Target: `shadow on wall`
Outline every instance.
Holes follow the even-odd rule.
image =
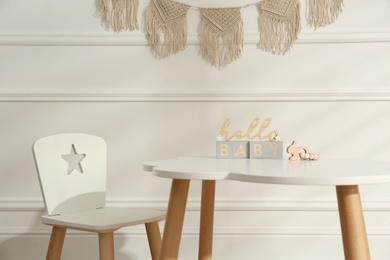
[[[41,260],[46,258],[46,254],[50,238],[51,230],[51,226],[46,226],[40,223],[40,215],[33,224],[34,228],[23,233],[15,234],[12,231],[7,233],[3,232],[0,236],[0,260]],[[71,230],[67,230],[67,234],[65,238],[61,260],[84,260],[99,259],[98,234],[87,232],[82,232]],[[116,234],[114,238],[115,240],[115,260],[139,260],[142,258],[131,252],[132,249],[127,248],[126,252],[120,252],[126,243],[126,237],[120,234]]]

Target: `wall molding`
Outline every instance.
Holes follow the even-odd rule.
[[[107,33],[85,34],[25,34],[0,34],[0,45],[23,46],[146,46],[147,42],[145,36],[142,32],[115,34],[108,32]],[[302,31],[296,43],[297,44],[313,44],[336,43],[367,43],[390,42],[390,31],[371,31],[367,32],[353,31],[327,32],[308,32]],[[249,32],[244,34],[244,45],[257,45],[259,41],[259,32]],[[187,43],[190,45],[199,45],[199,38],[197,33],[189,33]]]
[[[244,228],[228,227],[220,228],[216,227],[214,230],[214,236],[236,236],[238,235],[245,236],[262,235],[260,236],[279,235],[298,235],[302,236],[315,235],[341,235],[341,230],[338,228],[265,228]],[[18,236],[25,235],[32,236],[30,235],[39,236],[50,236],[51,232],[51,228],[49,227],[40,227],[22,228],[14,227],[12,228],[0,227],[0,236]],[[123,228],[117,231],[116,235],[130,236],[145,235],[145,230],[143,226],[135,226],[133,227]],[[66,235],[75,236],[95,236],[94,233],[72,230],[68,230]],[[199,229],[195,228],[183,227],[183,235],[199,235]],[[374,229],[369,235],[386,235],[390,236],[390,229]],[[163,230],[163,224],[160,228]]]
[[[233,211],[246,212],[260,211],[283,212],[301,212],[304,214],[311,212],[319,214],[330,211],[336,213],[338,210],[336,201],[279,200],[281,201],[261,200],[246,200],[235,199],[231,200],[216,200],[215,210],[220,213]],[[314,226],[280,227],[255,227],[221,226],[216,226],[214,230],[214,235],[223,237],[236,236],[324,236],[337,236],[341,235],[341,231],[338,226],[325,228]],[[29,212],[42,213],[44,209],[42,200],[31,200],[15,199],[13,200],[0,200],[0,220],[2,217],[2,213],[7,213],[3,216],[14,216],[18,213]],[[51,230],[50,226],[23,226],[9,227],[0,225],[0,237],[27,236],[50,236]],[[168,203],[168,200],[136,200],[117,199],[107,201],[108,206],[123,206],[139,208],[146,208],[160,210],[165,210]],[[390,212],[390,200],[388,201],[369,201],[363,202],[363,208],[365,212],[370,212],[376,214],[386,213]],[[124,228],[118,231],[116,235],[129,236],[137,236],[146,234],[143,225]],[[390,237],[390,227],[367,227],[368,236],[382,236]],[[199,232],[198,227],[192,225],[183,227],[183,236],[197,236]],[[187,204],[187,212],[195,211],[199,215],[200,204],[200,200],[189,200]],[[69,230],[68,235],[73,236],[91,236],[91,234],[74,230]],[[163,229],[162,222],[159,228]]]
[[[290,236],[293,235],[305,236],[318,235],[341,235],[341,230],[337,228],[264,228],[247,228],[226,227],[222,228],[214,228],[214,236],[255,236],[253,235],[261,236],[284,235]],[[49,237],[51,233],[51,228],[49,227],[14,228],[0,228],[0,236],[45,236]],[[145,230],[143,226],[139,226],[137,227],[133,227],[123,228],[117,231],[115,235],[130,236],[145,235]],[[95,236],[95,234],[93,233],[74,230],[68,230],[66,235],[75,236]],[[183,236],[194,236],[199,234],[199,229],[195,228],[183,227]],[[373,230],[369,235],[385,235],[390,236],[390,229],[383,229]],[[161,231],[163,231],[163,226],[161,226]]]
[[[311,236],[315,235],[320,236],[341,236],[341,229],[338,227],[331,228],[307,227],[302,227],[286,228],[288,227],[256,228],[251,227],[249,228],[237,227],[231,226],[233,227],[214,227],[214,236],[276,236]],[[31,227],[27,228],[19,227],[14,227],[10,228],[6,227],[0,227],[0,236],[45,236],[49,237],[51,233],[51,226],[44,226],[42,227]],[[145,228],[141,225],[123,228],[117,231],[115,235],[130,236],[145,235]],[[384,227],[379,228],[368,228],[367,230],[368,236],[385,236],[390,237],[390,228]],[[199,228],[195,227],[185,227],[183,229],[183,236],[197,236],[199,233]],[[72,230],[68,230],[66,235],[75,236],[95,236],[94,233]],[[161,231],[163,232],[163,224],[160,224]]]
[[[337,201],[317,201],[301,200],[297,199],[293,200],[247,200],[237,199],[225,200],[217,199],[215,205],[215,210],[218,211],[338,211],[337,205]],[[16,199],[12,200],[0,200],[0,212],[14,212],[23,211],[44,212],[44,205],[42,200],[31,200]],[[165,210],[169,202],[166,200],[137,200],[115,199],[107,201],[107,206],[122,206],[138,208],[146,208],[158,210]],[[364,211],[371,212],[390,212],[390,200],[386,201],[364,201],[363,204]],[[187,203],[187,211],[199,211],[200,207],[200,200],[189,200]]]
[[[206,91],[194,89],[181,90],[175,89],[168,90],[150,89],[139,90],[113,89],[97,89],[85,91],[75,89],[61,90],[37,89],[33,90],[15,89],[0,89],[0,102],[252,102],[306,102],[363,101],[390,101],[390,90],[378,89],[376,90],[369,87],[357,88],[300,88],[250,89],[231,90],[225,89],[209,89]]]

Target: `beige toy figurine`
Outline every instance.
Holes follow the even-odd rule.
[[[308,148],[304,147],[305,146],[297,147],[295,143],[296,141],[294,140],[291,145],[287,147],[287,153],[291,154],[292,156],[288,159],[291,160],[317,160],[319,159],[319,155],[312,153],[309,152]]]

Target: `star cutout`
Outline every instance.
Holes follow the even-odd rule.
[[[217,137],[216,136],[216,140],[219,141],[225,141],[225,138],[220,135]]]
[[[80,172],[81,173],[83,173],[83,170],[81,166],[81,162],[85,157],[87,155],[83,154],[77,154],[76,150],[74,145],[72,143],[70,154],[61,155],[64,160],[68,162],[68,172],[67,170],[68,175],[74,170],[76,170]]]
[[[282,141],[282,137],[278,135],[274,137],[274,140],[277,141]]]

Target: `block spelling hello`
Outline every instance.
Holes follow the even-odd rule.
[[[219,134],[217,138],[216,158],[225,159],[243,159],[250,158],[256,159],[279,158],[283,158],[283,143],[278,131],[274,130],[270,131],[267,133],[265,132],[272,120],[269,116],[261,123],[260,117],[255,117],[250,124],[246,132],[242,130],[238,130],[231,134],[228,129],[231,122],[231,118],[226,118],[222,124]],[[256,127],[260,126],[257,133],[253,132]],[[253,140],[258,137],[258,141]],[[236,139],[238,141],[232,141],[232,139]],[[261,141],[267,139],[270,141]]]
[[[251,141],[250,144],[250,156],[248,156],[252,159],[260,159],[283,158],[283,142],[281,141],[272,141],[274,142],[266,141]]]

